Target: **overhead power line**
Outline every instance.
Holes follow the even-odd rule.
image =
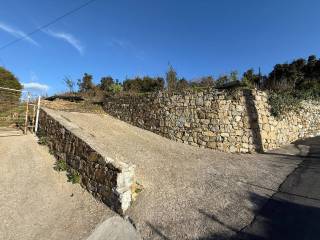
[[[24,36],[16,39],[0,47],[0,50],[2,50],[18,42],[27,38],[44,29],[66,17],[86,7],[97,0],[91,0],[69,11],[62,15],[47,23],[34,30],[30,32]]]

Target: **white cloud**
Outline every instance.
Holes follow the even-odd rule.
[[[49,88],[49,86],[48,85],[35,82],[32,82],[28,83],[22,83],[22,84],[25,90],[26,89],[41,91],[46,92]]]
[[[60,32],[56,32],[49,30],[48,30],[44,32],[51,36],[56,38],[61,39],[65,41],[71,45],[73,47],[74,47],[82,56],[84,52],[84,48],[80,41],[71,34],[70,33]]]
[[[39,46],[39,44],[25,33],[22,31],[14,28],[2,22],[0,22],[0,29],[18,38],[22,38],[23,36],[24,40],[25,40],[34,45]]]

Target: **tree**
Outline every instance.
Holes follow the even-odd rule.
[[[176,86],[176,90],[178,91],[182,91],[188,88],[189,88],[189,84],[187,80],[183,78],[182,78],[178,80]]]
[[[252,68],[243,73],[242,81],[247,87],[251,88],[258,87],[260,86],[260,78],[261,78],[260,74],[255,74],[253,69]]]
[[[69,90],[69,93],[73,93],[74,89],[75,83],[71,78],[67,77],[66,76],[63,80]]]
[[[23,89],[22,88],[22,86],[17,78],[8,70],[3,67],[0,67],[0,87],[9,88],[19,90]]]
[[[79,91],[82,92],[87,92],[94,89],[95,86],[94,85],[92,81],[93,78],[92,75],[85,73],[84,72],[84,77],[83,75],[82,80],[79,79],[77,84],[79,88]]]
[[[112,77],[108,76],[109,77],[102,77],[100,83],[100,89],[104,91],[108,91],[107,92],[111,91],[111,87],[114,83],[114,81]]]
[[[230,76],[229,81],[234,82],[232,81],[237,81],[238,79],[238,72],[236,71],[232,71],[230,74]]]
[[[167,87],[168,91],[172,91],[176,89],[177,79],[177,74],[175,70],[174,70],[172,66],[170,66],[168,72],[167,70],[166,77]]]
[[[216,80],[215,84],[217,87],[221,87],[222,86],[230,81],[227,75],[223,75],[221,76]]]
[[[142,77],[144,78],[137,77],[133,79],[126,79],[123,83],[123,89],[124,91],[137,92],[151,92],[163,90],[164,86],[164,79],[160,77],[154,78],[148,76]]]
[[[109,91],[110,92],[114,94],[120,93],[123,89],[122,85],[118,83],[114,83],[110,86]]]
[[[293,61],[290,63],[276,64],[273,69],[264,83],[265,88],[273,90],[290,90],[290,91],[298,89],[303,89],[310,88],[320,77],[320,68],[317,72],[317,66],[319,62],[315,55],[310,55],[307,61],[301,58]]]
[[[13,89],[17,90],[21,90],[22,88],[22,86],[17,78],[8,70],[2,67],[0,67],[0,87]],[[20,92],[11,92],[11,94],[4,94],[9,92],[2,92],[7,90],[1,90],[0,88],[0,102],[3,101],[19,102],[19,101],[21,94]],[[1,106],[2,108],[7,107],[5,106]],[[1,108],[0,110],[1,112]]]
[[[207,77],[202,77],[199,84],[201,87],[210,87],[214,86],[214,80],[212,76],[205,76]]]

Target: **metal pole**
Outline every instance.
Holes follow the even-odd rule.
[[[27,99],[26,110],[25,119],[24,134],[27,134],[28,120],[29,105],[30,94],[28,93]]]
[[[35,128],[35,133],[37,133],[39,120],[39,116],[40,106],[41,96],[38,97],[37,111],[36,115]]]

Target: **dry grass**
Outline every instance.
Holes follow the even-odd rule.
[[[66,101],[58,99],[53,101],[49,101],[43,100],[41,103],[41,105],[47,108],[54,109],[52,110],[57,110],[69,112],[75,112],[88,113],[103,114],[105,113],[101,105],[90,103],[92,102],[85,101],[77,103],[75,102]]]

